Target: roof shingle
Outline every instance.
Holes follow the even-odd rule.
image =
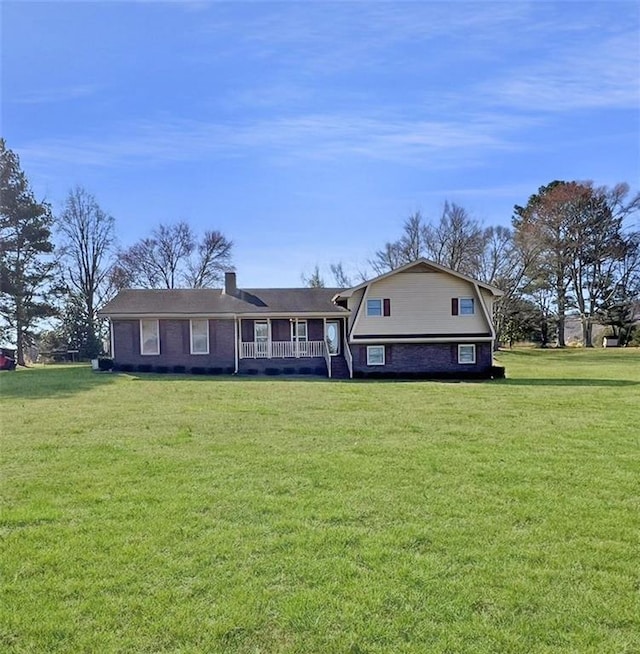
[[[238,289],[237,295],[228,295],[220,289],[124,289],[101,309],[99,314],[106,317],[142,315],[198,315],[221,314],[295,314],[316,313],[339,314],[347,311],[333,303],[332,298],[342,289],[336,288],[289,288],[285,289]]]

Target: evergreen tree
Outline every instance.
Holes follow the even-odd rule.
[[[18,365],[25,365],[25,349],[33,340],[35,327],[39,320],[55,315],[51,292],[54,275],[55,263],[49,255],[53,252],[51,237],[52,217],[50,207],[47,203],[36,201],[16,154],[6,147],[5,139],[0,139],[0,318],[4,323],[4,330],[16,344]]]

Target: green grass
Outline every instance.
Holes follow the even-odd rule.
[[[497,355],[509,378],[488,383],[368,382],[214,378],[93,373],[83,366],[51,366],[0,374],[2,466],[0,652],[30,652],[424,653],[628,653],[640,651],[640,350],[548,351],[521,350]]]

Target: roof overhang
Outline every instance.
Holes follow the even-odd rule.
[[[172,312],[149,312],[123,313],[108,313],[98,312],[99,318],[108,318],[112,320],[165,319],[227,319],[231,320],[236,319],[281,319],[336,318],[342,318],[348,316],[349,312],[345,310],[337,312],[265,312],[243,313],[218,313],[196,312],[191,313],[183,312],[178,313]]]

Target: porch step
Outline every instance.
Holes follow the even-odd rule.
[[[349,379],[349,371],[348,366],[345,359],[343,355],[338,355],[331,358],[331,377],[335,379]]]

